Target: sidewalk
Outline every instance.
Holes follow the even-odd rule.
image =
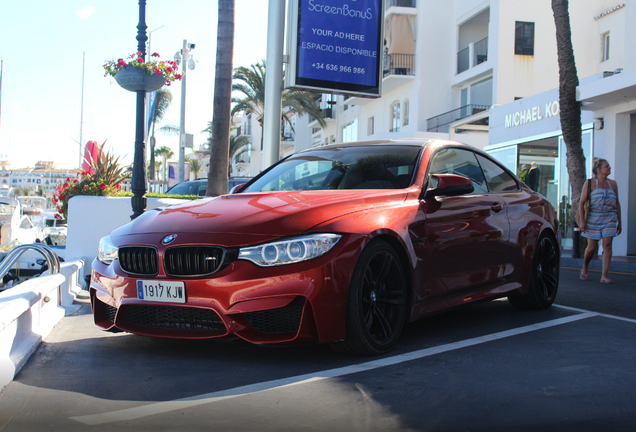
[[[610,272],[616,272],[636,274],[636,256],[613,256],[610,265]],[[583,264],[583,258],[572,258],[571,254],[571,250],[562,250],[561,255],[561,267],[570,268],[575,268],[580,269]],[[602,266],[601,255],[591,260],[589,269],[594,270],[602,270]]]

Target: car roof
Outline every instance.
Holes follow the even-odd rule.
[[[411,138],[396,138],[392,139],[383,139],[332,144],[324,146],[320,146],[314,147],[297,152],[300,153],[317,150],[326,150],[349,147],[366,146],[397,145],[419,147],[426,147],[433,144],[438,145],[449,145],[465,147],[474,149],[474,147],[457,141],[437,139]]]

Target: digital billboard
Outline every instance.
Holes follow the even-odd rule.
[[[290,23],[288,28],[290,53],[286,79],[288,87],[308,89],[336,93],[350,94],[368,97],[380,97],[382,77],[383,15],[383,0],[291,0],[289,13]]]

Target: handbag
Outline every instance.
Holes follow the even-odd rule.
[[[577,216],[577,223],[579,227],[582,226],[582,222],[587,222],[587,218],[589,211],[590,205],[591,185],[591,181],[589,178],[587,182],[588,184],[588,189],[587,198],[583,206],[583,212],[579,212]]]

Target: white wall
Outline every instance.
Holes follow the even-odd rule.
[[[100,239],[118,227],[129,222],[132,211],[130,198],[122,197],[75,196],[69,200],[68,227],[65,261],[84,260],[84,274],[89,275],[93,259],[96,257]],[[158,198],[147,198],[147,206],[146,210],[186,202],[185,200]]]
[[[594,131],[594,156],[606,159],[612,168],[611,178],[617,182],[619,190],[619,200],[621,204],[621,215],[624,232],[613,240],[613,254],[619,256],[627,256],[628,248],[628,242],[630,238],[632,247],[636,238],[636,234],[632,234],[631,230],[636,232],[636,214],[628,212],[630,207],[636,199],[636,191],[633,186],[636,181],[636,168],[630,163],[633,159],[631,141],[631,114],[636,112],[636,101],[631,103],[616,105],[594,112],[594,118],[604,118],[604,129]]]

